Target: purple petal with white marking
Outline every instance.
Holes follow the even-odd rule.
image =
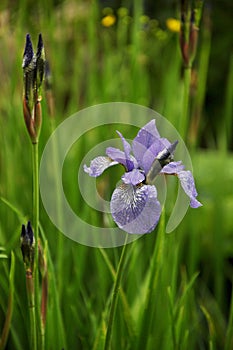
[[[184,166],[181,161],[175,161],[177,162],[173,161],[175,162],[171,162],[162,168],[161,173],[167,174],[169,175],[173,174],[177,174],[179,172],[183,171],[185,167]]]
[[[144,185],[140,186],[135,186],[124,184],[122,184],[114,190],[111,200],[110,206],[112,215],[114,220],[119,227],[125,231],[129,233],[136,234],[142,234],[151,232],[156,226],[160,217],[161,212],[161,208],[160,204],[157,199],[157,192],[155,186]]]
[[[119,164],[115,161],[111,161],[113,160],[108,157],[102,156],[100,156],[93,159],[90,164],[90,168],[85,165],[84,166],[84,171],[90,175],[88,176],[96,177],[100,176],[106,169],[116,164]]]
[[[181,185],[186,194],[190,197],[190,206],[193,208],[197,208],[203,205],[196,199],[197,195],[197,191],[196,190],[193,176],[191,172],[189,171],[181,171],[177,173],[178,178],[179,178]]]
[[[160,136],[155,124],[155,120],[152,120],[148,123],[141,129],[139,131],[132,143],[132,147],[133,153],[135,157],[138,162],[139,166],[142,166],[142,160],[145,152],[155,141],[160,139]]]
[[[122,179],[125,184],[129,184],[136,185],[140,183],[145,180],[145,176],[140,170],[136,169],[133,169],[132,171],[125,173],[122,177]]]

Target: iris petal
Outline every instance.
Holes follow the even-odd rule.
[[[131,147],[130,145],[119,131],[117,131],[117,133],[120,137],[121,138],[124,150],[125,157],[126,163],[126,168],[129,172],[130,171],[134,168],[134,163],[131,159],[130,153],[131,151]]]
[[[100,176],[104,171],[105,170],[111,166],[118,164],[116,161],[111,161],[113,160],[108,157],[102,156],[100,156],[93,159],[90,164],[90,168],[85,165],[84,166],[84,171],[90,175],[88,176],[96,177]]]
[[[125,184],[129,184],[136,185],[144,181],[145,177],[145,176],[141,171],[137,169],[133,169],[132,171],[125,173],[122,177],[122,179]]]
[[[106,153],[108,157],[117,162],[125,166],[126,168],[126,162],[125,153],[122,151],[114,147],[109,147],[106,149]]]
[[[181,161],[173,161],[175,162],[171,162],[162,168],[161,173],[169,174],[169,175],[173,174],[177,174],[179,172],[184,170],[184,166]]]
[[[160,140],[160,136],[155,124],[155,120],[153,119],[148,123],[141,129],[139,131],[132,143],[132,149],[135,157],[139,164],[139,166],[142,166],[142,162],[145,151],[154,143],[156,139]]]
[[[191,172],[189,171],[181,171],[177,173],[178,178],[179,178],[181,185],[186,194],[190,197],[190,206],[193,208],[197,208],[203,205],[196,199],[197,195],[197,191],[196,190],[193,176]]]
[[[156,139],[154,142],[145,152],[142,159],[142,167],[144,170],[146,174],[147,174],[151,167],[154,160],[161,151],[170,146],[170,143],[165,139]]]
[[[155,186],[143,185],[139,186],[135,186],[128,184],[122,184],[115,189],[112,195],[110,206],[112,215],[114,220],[119,227],[129,233],[136,234],[142,234],[151,232],[157,224],[161,213],[161,209],[160,204],[157,199],[157,192]]]

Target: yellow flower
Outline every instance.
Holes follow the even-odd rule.
[[[173,32],[180,32],[180,21],[176,19],[172,18],[168,18],[166,21],[166,25],[169,30]]]
[[[102,18],[101,23],[104,27],[109,27],[115,24],[116,20],[116,17],[114,15],[110,14]]]

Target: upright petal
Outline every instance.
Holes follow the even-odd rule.
[[[110,206],[112,215],[114,220],[119,227],[129,233],[136,234],[142,234],[151,232],[157,224],[161,213],[161,209],[159,201],[157,199],[157,192],[155,186],[142,185],[140,186],[135,186],[128,184],[122,184],[114,190],[111,200]]]
[[[182,187],[185,192],[190,198],[190,206],[193,208],[197,208],[203,205],[196,199],[197,195],[197,192],[195,186],[194,179],[192,173],[189,171],[183,171],[185,170],[177,172],[177,175],[180,181]]]
[[[155,120],[153,119],[148,123],[141,129],[139,131],[132,143],[132,149],[135,157],[138,162],[139,166],[142,166],[142,160],[145,152],[155,141],[160,139],[160,136],[155,124]]]
[[[163,138],[164,139],[155,139],[155,140],[151,146],[146,150],[143,156],[141,165],[145,172],[147,174],[151,167],[153,162],[155,159],[160,153],[161,152],[169,148],[171,144],[170,143],[168,140]],[[161,168],[162,170],[162,165]]]
[[[96,177],[100,176],[104,171],[105,170],[111,166],[112,166],[119,163],[115,161],[113,161],[108,157],[102,156],[100,156],[93,159],[90,164],[90,168],[85,165],[84,166],[84,171],[90,175],[88,176]]]
[[[119,131],[116,131],[117,133],[120,137],[121,138],[124,150],[124,151],[126,158],[129,158],[130,157],[131,147],[130,145]]]
[[[130,145],[119,131],[117,131],[117,133],[120,137],[121,138],[124,150],[125,157],[126,161],[126,166],[128,171],[130,171],[134,168],[134,164],[132,160],[131,159],[130,153],[131,151],[131,147]]]

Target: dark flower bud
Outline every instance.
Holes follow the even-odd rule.
[[[25,69],[29,66],[32,61],[34,53],[33,50],[31,39],[29,34],[27,34],[26,37],[26,41],[24,53],[23,58],[23,62],[22,66],[24,70]]]
[[[26,228],[25,225],[22,225],[21,236],[21,249],[23,257],[23,260],[26,266],[26,268],[30,268],[32,272],[33,271],[34,257],[34,251],[35,243],[34,236],[30,221],[28,221],[27,226]]]
[[[41,33],[39,35],[37,48],[36,59],[37,79],[37,88],[38,90],[41,85],[43,80],[45,67],[45,55],[43,42]]]
[[[33,100],[34,86],[35,66],[34,54],[30,36],[31,35],[27,34],[25,48],[23,58],[23,64],[22,64],[24,75],[24,93],[25,103],[26,103],[29,114],[31,114],[33,107]]]
[[[44,74],[45,58],[43,42],[42,37],[40,33],[38,40],[37,50],[36,55],[33,50],[31,39],[29,34],[27,34],[22,66],[24,75],[24,88],[23,107],[24,117],[28,132],[31,139],[33,143],[37,143],[40,131],[42,119],[40,104],[41,98],[41,91],[40,91],[43,80]]]

